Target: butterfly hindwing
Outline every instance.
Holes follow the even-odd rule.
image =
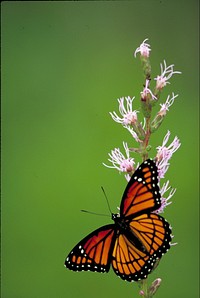
[[[112,251],[112,247],[114,243],[114,237],[115,233],[114,224],[110,224],[102,227],[94,231],[79,242],[69,254],[65,261],[65,266],[69,269],[75,271],[87,271],[108,272],[110,267],[111,257]]]
[[[131,221],[129,225],[130,229],[128,233],[120,234],[116,240],[115,245],[113,250],[113,254],[112,265],[115,272],[119,277],[130,282],[135,281],[146,278],[149,273],[151,272],[155,265],[155,264],[170,247],[171,235],[171,229],[167,221],[162,217],[153,213],[148,214],[143,214],[136,218]],[[134,240],[135,238],[141,242],[138,248]],[[130,237],[132,233],[134,237]]]
[[[155,210],[159,208],[161,204],[159,188],[158,183],[158,173],[156,165],[154,161],[149,159],[142,163],[132,176],[124,192],[121,203],[120,210],[120,215],[125,217],[130,216],[132,217],[138,213],[142,213],[146,211],[151,211]]]

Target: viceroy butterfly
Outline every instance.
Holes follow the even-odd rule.
[[[149,273],[153,270],[155,263],[170,249],[171,233],[171,229],[169,223],[162,217],[154,212],[161,206],[161,199],[158,182],[158,172],[156,164],[153,160],[149,159],[142,163],[132,176],[124,192],[121,203],[119,214],[111,214],[115,224],[109,224],[101,227],[91,233],[78,243],[69,254],[65,261],[65,266],[69,269],[75,271],[85,271],[108,272],[111,264],[115,273],[122,279],[130,282],[145,279]]]

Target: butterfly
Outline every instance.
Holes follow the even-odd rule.
[[[109,271],[111,264],[114,271],[121,279],[131,282],[145,279],[150,272],[154,269],[155,265],[160,259],[170,248],[170,242],[172,238],[171,233],[171,228],[168,222],[162,217],[154,212],[161,206],[161,197],[159,188],[157,167],[154,160],[148,159],[142,163],[134,173],[129,181],[122,197],[119,214],[112,214],[113,224],[109,224],[101,227],[91,233],[83,239],[74,247],[65,260],[65,267],[74,271],[91,271],[104,273]]]

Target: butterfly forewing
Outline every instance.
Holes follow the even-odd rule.
[[[159,208],[161,204],[159,188],[158,183],[158,177],[157,168],[154,161],[149,159],[144,162],[135,172],[131,178],[127,186],[123,195],[120,210],[121,217],[125,217],[129,216],[133,217],[138,213],[143,213],[146,211],[151,211],[155,210]]]
[[[115,231],[113,223],[110,225],[104,226],[94,231],[78,243],[70,253],[65,261],[65,266],[69,269],[74,271],[78,271],[87,270],[101,272],[108,272],[110,267],[112,249]]]

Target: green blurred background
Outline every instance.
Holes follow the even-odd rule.
[[[36,2],[2,2],[2,210],[2,298],[109,297],[138,297],[138,287],[136,283],[127,283],[121,280],[112,272],[103,275],[88,272],[77,273],[66,270],[63,265],[66,256],[78,241],[94,229],[112,221],[106,218],[81,213],[80,208],[103,213],[109,213],[100,186],[103,185],[109,198],[113,213],[120,202],[126,183],[125,179],[115,171],[102,166],[102,162],[106,162],[110,150],[116,147],[122,148],[122,140],[127,141],[131,147],[135,145],[127,131],[109,117],[108,111],[118,110],[117,98],[124,96],[136,96],[134,109],[139,109],[139,95],[144,82],[139,57],[133,59],[133,53],[144,39],[148,37],[151,48],[152,79],[160,72],[160,62],[166,59],[168,65],[175,64],[175,70],[181,70],[183,75],[174,75],[163,92],[162,103],[172,91],[179,95],[160,129],[152,136],[151,144],[154,148],[149,156],[154,157],[156,146],[161,145],[162,140],[168,129],[172,132],[170,142],[177,134],[183,146],[174,154],[166,177],[177,191],[173,198],[173,204],[167,208],[164,215],[172,225],[177,245],[166,254],[156,271],[150,275],[150,280],[160,277],[164,280],[157,296],[161,298],[170,297],[198,297],[198,202],[198,167],[199,161],[198,140],[199,136],[198,125],[198,74],[198,0],[142,1],[62,2],[58,1]]]

